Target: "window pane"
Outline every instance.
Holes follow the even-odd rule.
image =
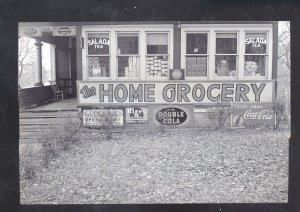
[[[118,34],[118,54],[138,54],[138,35],[133,33],[126,33],[122,34]]]
[[[109,57],[107,56],[101,56],[99,57],[88,57],[88,76],[91,77],[109,77]]]
[[[265,76],[265,71],[266,65],[265,67],[266,61],[266,56],[250,55],[252,56],[245,56],[245,57],[244,76]]]
[[[207,56],[187,56],[186,59],[186,76],[207,76]]]
[[[147,56],[147,76],[158,77],[162,76],[163,77],[167,77],[168,75],[168,57],[166,56]]]
[[[236,76],[236,56],[216,56],[216,70],[215,72],[217,76]]]
[[[91,55],[97,55],[95,54],[104,55],[108,55],[109,53],[109,34],[107,33],[88,33],[88,54]]]
[[[245,44],[246,45],[245,52],[247,54],[265,54],[266,52],[267,42],[266,33],[246,33]]]
[[[150,33],[152,34],[147,34],[147,54],[168,54],[168,34],[166,33]]]
[[[216,36],[216,53],[219,54],[236,54],[237,52],[237,34],[233,33],[217,33]]]
[[[119,56],[118,59],[118,77],[139,77],[139,72],[138,74],[139,68],[139,57],[135,56]]]
[[[186,53],[189,54],[207,54],[207,34],[201,33],[195,33],[191,34],[187,34],[187,40],[186,47],[187,45]]]

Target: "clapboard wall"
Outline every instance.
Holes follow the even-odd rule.
[[[19,108],[22,108],[27,107],[33,105],[40,104],[49,101],[53,99],[53,91],[52,91],[50,86],[42,86],[40,87],[34,87],[22,89],[18,91],[19,104]]]

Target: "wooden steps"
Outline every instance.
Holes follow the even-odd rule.
[[[34,143],[38,142],[38,138],[39,138],[42,131],[48,130],[57,126],[63,123],[68,119],[72,122],[79,123],[80,119],[77,110],[62,110],[64,111],[58,110],[21,110],[19,114],[19,120],[20,140],[19,138],[20,143]]]

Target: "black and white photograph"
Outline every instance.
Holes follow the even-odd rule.
[[[18,89],[19,111],[19,162],[20,204],[28,205],[37,204],[134,204],[221,203],[288,203],[289,157],[289,139],[291,135],[290,90],[291,55],[290,28],[293,24],[287,20],[277,21],[177,21],[58,22],[18,22]]]

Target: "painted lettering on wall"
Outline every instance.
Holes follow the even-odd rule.
[[[96,94],[96,88],[94,87],[88,88],[88,86],[86,85],[80,90],[80,94],[82,94],[84,99],[86,99],[92,96],[95,96]]]
[[[272,102],[273,92],[273,82],[263,82],[259,83],[255,82],[251,83],[192,83],[115,83],[95,83],[83,82],[79,84],[81,96],[80,94],[79,101],[81,103],[156,103],[177,103],[181,104],[188,103],[199,103],[228,102]],[[88,85],[95,88],[92,92],[88,90]]]

